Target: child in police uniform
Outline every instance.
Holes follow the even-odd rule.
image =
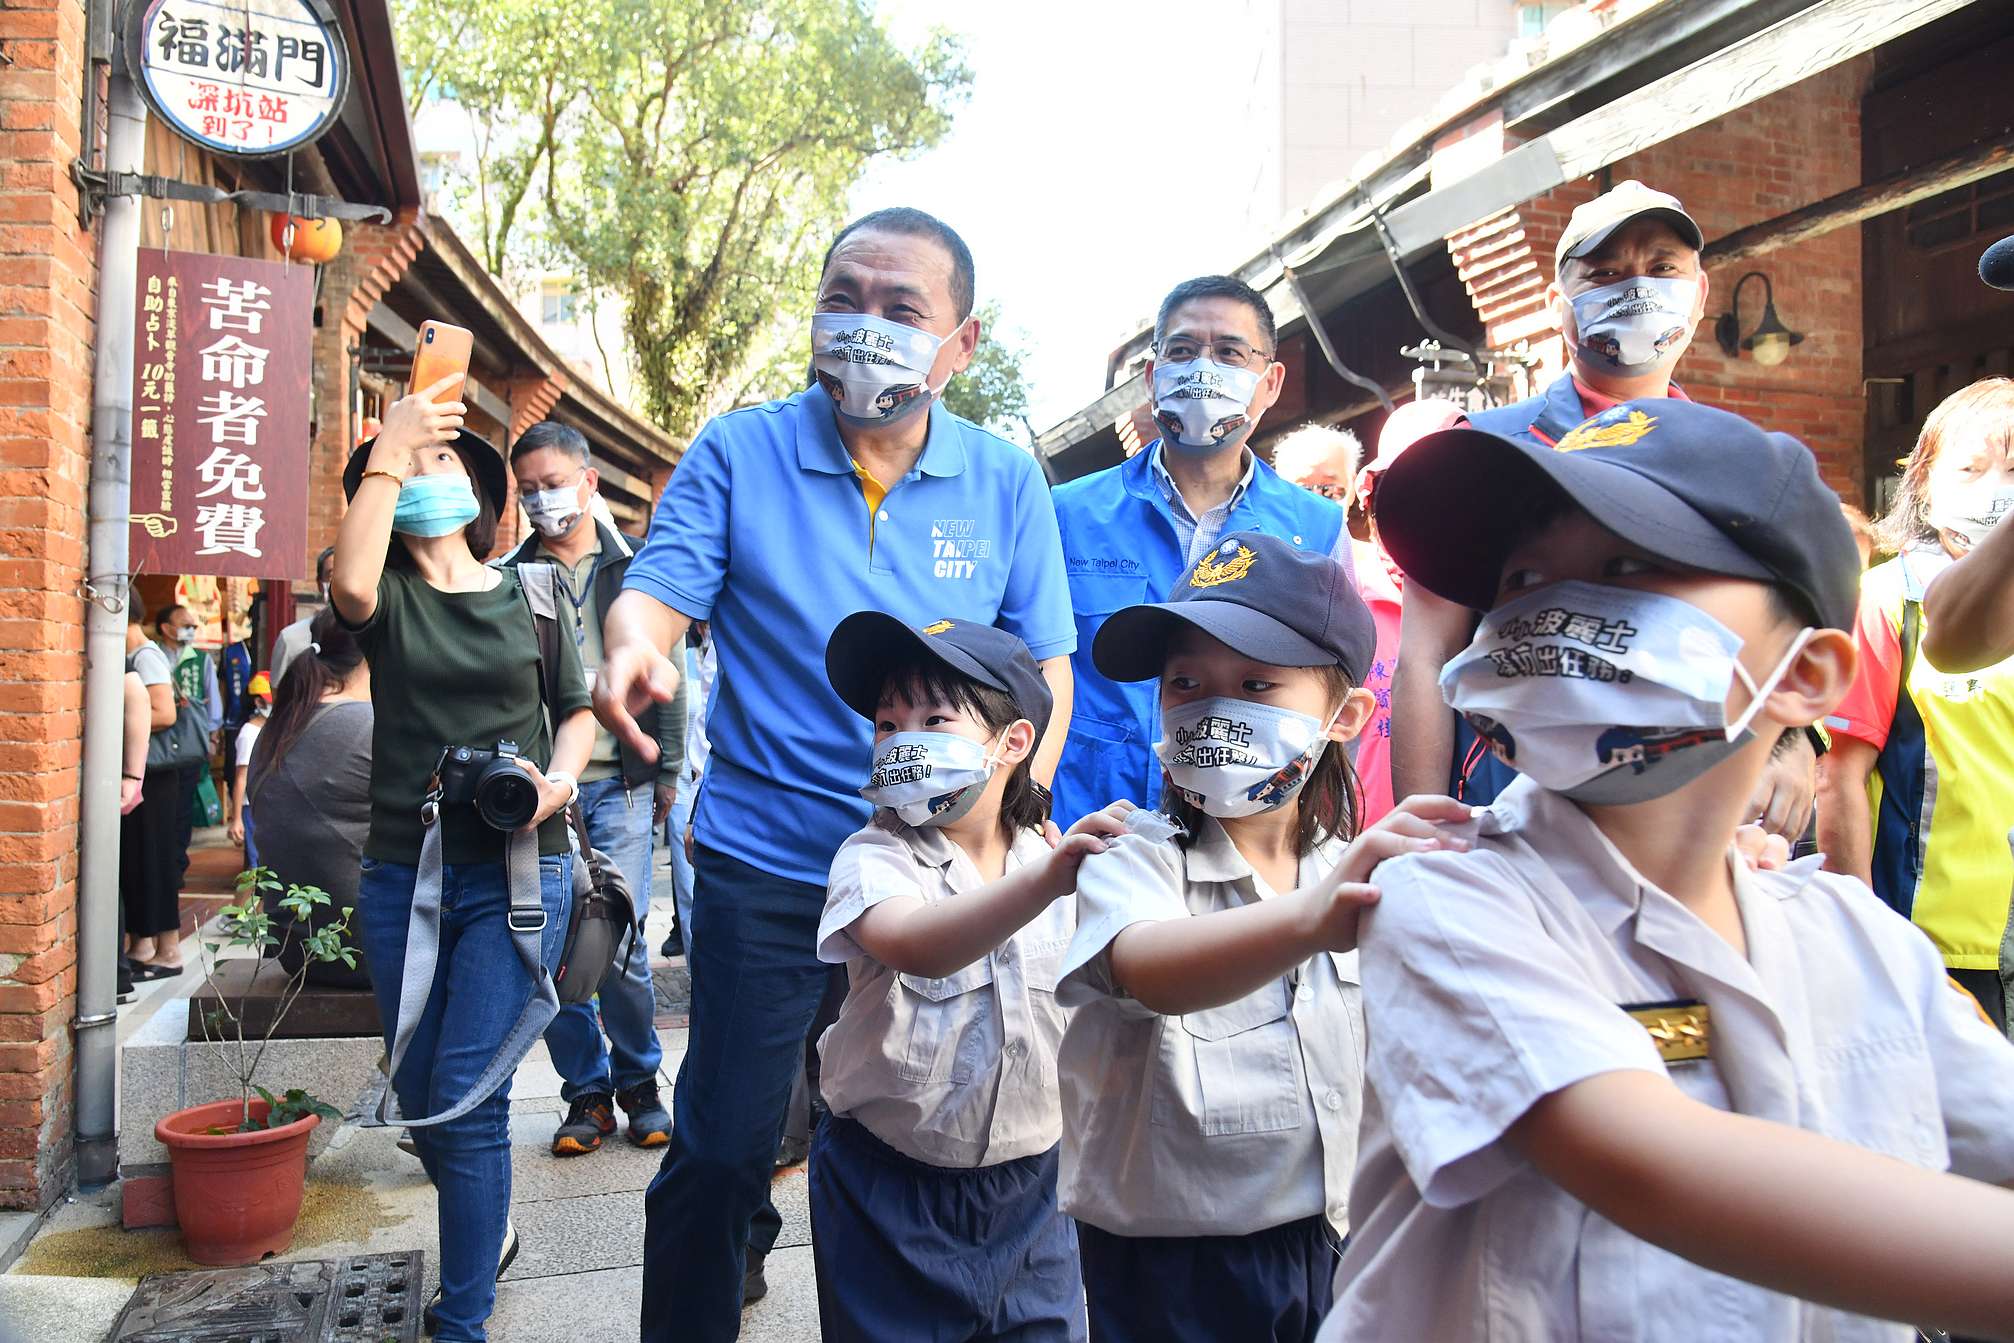
[[[1470,810],[1445,798],[1413,799],[1353,842],[1359,795],[1342,746],[1359,732],[1374,704],[1359,684],[1371,659],[1375,630],[1347,572],[1331,558],[1252,531],[1225,537],[1164,603],[1125,608],[1103,624],[1092,650],[1098,670],[1119,682],[1158,678],[1171,818],[1135,812],[1126,835],[1084,861],[1078,875],[1078,923],[1058,997],[1073,1009],[1060,1060],[1064,1121],[1062,1205],[1078,1222],[1093,1341],[1100,1343],[1312,1339],[1328,1304],[1356,1152],[1363,1033],[1354,945],[1356,913],[1376,892],[1363,883],[1380,857],[1464,842],[1442,838],[1434,821],[1466,820]]]
[[[1055,1059],[1064,1019],[1054,997],[1058,967],[1073,926],[1070,895],[1078,864],[1120,830],[1125,803],[1082,819],[1053,850],[1043,838],[1044,809],[1032,790],[1028,760],[1049,720],[1052,696],[1030,651],[1002,629],[945,619],[914,630],[887,614],[860,612],[839,623],[827,647],[828,678],[843,702],[876,724],[872,775],[862,794],[878,808],[868,826],[845,841],[835,856],[818,937],[820,958],[848,966],[849,991],[835,1023],[823,1036],[821,1089],[830,1113],[812,1141],[809,1181],[822,1330],[825,1340],[974,1339],[1083,1340],[1085,1318],[1075,1232],[1055,1203],[1060,1124]]]
[[[1364,998],[1370,1033],[1361,1161],[1350,1201],[1356,1223],[1323,1339],[1908,1340],[1914,1323],[2014,1337],[2014,1195],[1990,1186],[2014,1179],[2014,1053],[1946,977],[1934,946],[1857,881],[1818,871],[1818,858],[1751,872],[1730,846],[1776,738],[1822,719],[1852,682],[1858,558],[1853,538],[1805,446],[1712,408],[1662,399],[1614,406],[1548,447],[1459,427],[1422,439],[1380,482],[1380,532],[1410,581],[1486,614],[1471,646],[1443,670],[1442,691],[1522,774],[1478,823],[1474,849],[1404,857],[1380,868],[1381,903],[1363,922]]]

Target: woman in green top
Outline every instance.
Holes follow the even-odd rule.
[[[536,788],[537,806],[524,832],[536,831],[546,971],[555,969],[571,901],[572,861],[562,811],[575,795],[594,740],[587,693],[573,640],[560,639],[551,733],[543,709],[536,629],[515,573],[484,566],[508,491],[502,458],[464,427],[460,401],[434,401],[457,381],[451,377],[393,404],[377,437],[359,446],[343,476],[350,505],[338,529],[331,595],[338,616],[353,631],[369,662],[374,716],[370,825],[356,903],[387,1040],[392,1049],[426,827],[422,817],[444,749],[463,746],[492,751],[505,740],[519,747],[518,764]],[[496,1281],[518,1247],[509,1219],[508,1079],[478,1099],[479,1080],[514,1040],[537,987],[519,955],[508,920],[507,834],[488,825],[469,802],[443,802],[438,812],[441,867],[437,950],[430,994],[391,1081],[402,1116],[431,1116],[474,1100],[458,1118],[411,1129],[419,1155],[438,1193],[442,1291],[427,1313],[436,1338],[483,1341]]]

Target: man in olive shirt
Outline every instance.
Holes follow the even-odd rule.
[[[616,1129],[615,1106],[629,1115],[628,1140],[642,1147],[662,1147],[669,1139],[671,1117],[659,1099],[656,1078],[663,1053],[654,1026],[655,1002],[647,940],[638,933],[621,974],[604,981],[598,1004],[563,1006],[544,1036],[570,1110],[550,1143],[554,1156],[573,1156],[593,1152]],[[507,566],[536,561],[557,565],[567,599],[559,612],[564,637],[578,648],[584,665],[599,667],[602,655],[602,614],[619,589],[639,538],[626,538],[592,514],[599,480],[584,436],[566,425],[542,421],[518,437],[509,454],[521,504],[536,531],[501,563]],[[658,760],[647,762],[598,725],[588,767],[582,772],[580,804],[591,842],[618,865],[629,885],[640,920],[649,910],[653,835],[674,802],[684,759],[687,690],[682,682],[672,703],[652,708],[643,727],[660,745]]]

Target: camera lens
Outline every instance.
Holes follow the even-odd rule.
[[[476,786],[474,802],[478,812],[487,824],[499,830],[515,830],[527,823],[537,811],[538,791],[532,779],[515,765],[500,761],[492,764]]]

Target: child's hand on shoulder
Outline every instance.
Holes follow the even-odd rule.
[[[1480,811],[1443,795],[1416,795],[1407,798],[1349,843],[1333,877],[1339,882],[1364,883],[1381,861],[1398,855],[1444,850],[1462,853],[1472,847],[1470,841],[1454,833],[1449,827],[1469,823]]]
[[[1362,910],[1378,900],[1380,891],[1366,879],[1383,859],[1403,854],[1443,850],[1461,852],[1471,848],[1471,842],[1444,827],[1471,821],[1478,811],[1445,796],[1417,795],[1405,800],[1349,844],[1335,868],[1308,890],[1311,897],[1315,942],[1324,949],[1343,953],[1355,949]]]
[[[1060,897],[1074,891],[1078,869],[1085,858],[1108,849],[1113,839],[1126,832],[1125,817],[1136,808],[1132,802],[1121,800],[1084,817],[1073,825],[1045,858],[1054,895]]]

